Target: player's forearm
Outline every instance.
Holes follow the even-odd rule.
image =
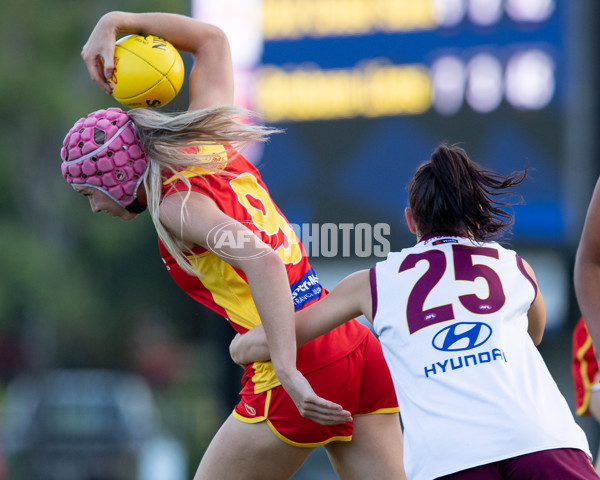
[[[274,251],[258,260],[251,260],[244,270],[247,276],[253,298],[263,325],[274,370],[282,383],[296,371],[296,341],[293,303],[286,271],[283,263]]]
[[[218,27],[182,15],[166,13],[143,13],[111,12],[102,18],[100,22],[107,22],[105,28],[114,30],[115,34],[120,33],[133,33],[152,34],[167,40],[178,50],[188,52],[193,55],[193,61],[189,76],[189,109],[193,110],[205,108],[217,105],[224,105],[233,103],[233,69],[229,42],[225,33]]]
[[[369,275],[368,271],[359,271],[341,281],[328,296],[295,313],[295,327],[296,343],[298,347],[302,346],[312,340],[332,330],[347,321],[370,310],[371,306]],[[259,325],[246,334],[237,336],[230,345],[230,353],[235,362],[242,365],[255,361],[266,360],[269,356],[269,348],[263,328]]]
[[[264,361],[270,359],[270,352],[263,325],[259,325],[246,333],[236,336],[230,345],[230,354],[235,363],[242,365],[246,365],[256,361]],[[300,347],[326,332],[327,328],[317,323],[318,317],[305,314],[306,310],[296,313],[296,320],[295,324],[296,334],[296,345]]]
[[[178,14],[154,12],[150,13],[135,13],[119,11],[114,11],[106,14],[97,22],[107,29],[112,30],[117,34],[152,34],[166,39],[178,49],[193,53],[207,43],[221,44],[226,41],[224,33],[215,26],[201,22],[190,17]]]

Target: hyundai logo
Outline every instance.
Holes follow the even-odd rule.
[[[439,331],[432,340],[433,347],[442,351],[462,351],[472,349],[482,345],[489,339],[492,333],[491,327],[485,323],[475,322],[460,322],[449,326]]]

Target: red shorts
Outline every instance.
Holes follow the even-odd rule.
[[[373,334],[369,334],[358,347],[345,357],[305,375],[315,392],[321,397],[341,405],[354,416],[381,413],[395,413],[399,411],[392,380],[379,343]],[[348,441],[352,439],[353,424],[349,422],[338,425],[321,425],[301,416],[294,403],[282,387],[278,386],[268,391],[257,394],[241,393],[241,400],[236,406],[233,412],[234,417],[244,422],[255,423],[266,421],[277,436],[287,443],[295,446],[314,447],[334,441]]]
[[[592,342],[583,319],[584,318],[580,318],[575,327],[572,338],[572,357],[571,368],[574,385],[575,401],[575,410],[577,415],[582,416],[590,415],[589,409],[589,405],[591,390],[594,385],[598,384],[598,365],[593,351]]]
[[[577,449],[563,448],[540,451],[523,455],[457,472],[446,476],[440,477],[436,480],[501,480],[505,479],[520,480],[595,480],[599,478],[586,454],[582,451]]]

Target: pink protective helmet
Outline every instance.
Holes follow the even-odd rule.
[[[143,180],[148,164],[147,158],[142,145],[136,134],[133,124],[127,113],[117,107],[94,112],[78,120],[65,137],[61,151],[62,164],[61,169],[64,177],[70,183],[99,189],[122,206],[136,214],[142,211],[146,208],[138,202],[136,195],[138,188]]]

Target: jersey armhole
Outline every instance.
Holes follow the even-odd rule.
[[[529,274],[525,268],[522,258],[517,254],[516,257],[517,266],[521,272],[525,277],[531,284],[534,290],[534,301],[536,297],[537,299],[538,289],[537,284]]]
[[[377,290],[375,265],[369,269],[369,275],[371,291],[372,303],[372,319],[374,323],[377,308]]]

